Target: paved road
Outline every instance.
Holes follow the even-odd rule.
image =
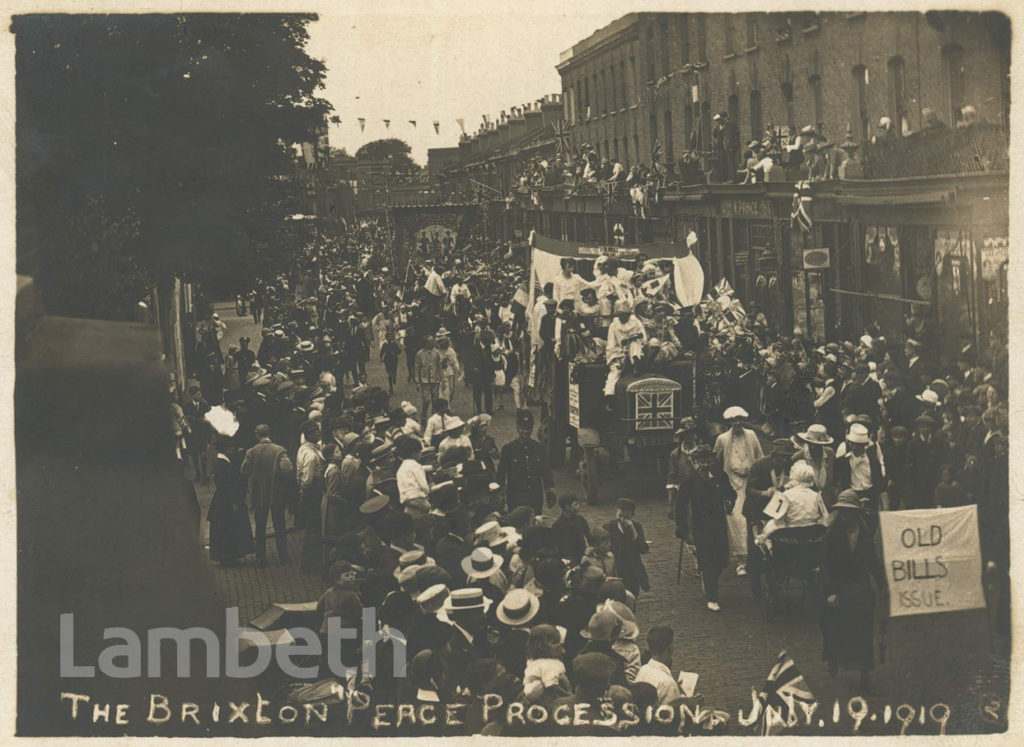
[[[675,631],[674,668],[700,673],[698,691],[704,694],[705,704],[736,714],[739,709],[749,709],[751,687],[760,687],[780,650],[787,649],[805,675],[810,688],[822,703],[825,725],[814,724],[808,734],[851,733],[852,721],[846,710],[848,699],[856,694],[857,673],[843,673],[831,681],[821,660],[821,639],[815,607],[803,604],[798,591],[784,597],[775,619],[768,621],[743,579],[738,579],[731,568],[723,574],[720,592],[722,611],[716,614],[706,609],[691,557],[687,556],[680,584],[675,582],[679,545],[674,536],[674,523],[667,519],[663,493],[652,480],[641,481],[629,473],[603,476],[604,496],[632,496],[639,504],[638,516],[652,544],[646,560],[653,590],[640,596],[637,610],[643,636],[652,624],[670,624]],[[993,695],[1005,702],[1004,687],[996,684],[1003,661],[990,656],[991,643],[983,611],[895,619],[889,624],[887,661],[876,669],[869,707],[879,720],[864,722],[860,732],[900,733],[895,717],[888,726],[883,726],[882,708],[906,703],[917,708],[943,702],[953,705],[950,731],[980,730],[979,705]],[[323,587],[320,581],[299,571],[296,564],[285,568],[276,565],[271,541],[271,567],[257,570],[254,559],[234,568],[219,568],[216,573],[243,620],[256,616],[269,602],[306,601],[317,598]],[[216,306],[229,328],[226,345],[244,334],[258,340],[259,330],[250,317],[238,318],[231,303]],[[510,399],[504,410],[496,412],[491,430],[499,446],[515,437],[514,416]],[[615,512],[609,503],[584,508],[584,514],[593,527],[611,519]],[[575,475],[564,469],[555,472],[556,492],[581,492]],[[419,401],[413,387],[400,375],[394,401]],[[462,389],[453,410],[464,416],[471,414],[470,390]],[[926,716],[924,726],[914,721],[909,733],[936,734],[939,727]],[[372,360],[367,369],[371,381],[384,380],[383,366]],[[841,714],[839,725],[831,724],[833,701],[840,698]],[[289,539],[293,558],[299,556],[300,535],[294,532]],[[204,512],[213,488],[198,486]]]

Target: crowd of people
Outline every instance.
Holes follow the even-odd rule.
[[[290,564],[287,515],[302,534],[300,568],[331,585],[319,601],[325,632],[332,617],[357,628],[364,608],[375,608],[380,628],[402,638],[409,665],[406,679],[362,672],[351,682],[379,703],[468,702],[469,714],[446,734],[598,734],[677,733],[681,726],[651,723],[511,725],[483,707],[484,694],[542,707],[695,705],[699,700],[672,673],[672,628],[654,625],[641,637],[635,602],[651,588],[643,557],[649,548],[634,498],[619,498],[614,520],[591,527],[573,494],[557,495],[528,401],[538,393],[521,386],[523,369],[558,358],[606,360],[612,370],[654,371],[661,362],[690,355],[705,373],[705,397],[694,416],[680,422],[665,484],[678,538],[693,547],[708,610],[720,611],[719,577],[732,561],[757,594],[765,556],[783,531],[820,526],[825,656],[831,671],[858,669],[864,686],[874,661],[873,622],[876,595],[885,593],[875,543],[879,511],[977,503],[988,577],[1005,580],[1009,562],[1006,361],[978,359],[969,345],[949,367],[931,357],[933,332],[916,311],[909,314],[902,340],[889,340],[872,324],[859,340],[816,345],[803,336],[782,337],[755,306],[745,309],[731,298],[680,301],[673,265],[640,260],[634,272],[603,258],[593,281],[583,279],[572,262],[531,302],[524,269],[501,247],[417,260],[406,274],[393,272],[389,232],[357,226],[346,240],[316,258],[313,293],[306,295],[282,277],[264,283],[248,306],[264,326],[258,345],[245,338],[221,354],[225,325],[214,313],[197,325],[194,377],[174,418],[182,460],[191,459],[197,481],[213,477],[216,489],[209,511],[211,559],[229,565],[253,553],[265,568],[268,518],[274,527],[278,563]],[[487,430],[507,391],[519,437],[500,447]],[[420,401],[392,402],[402,360]],[[366,365],[373,356],[383,361],[387,380],[369,381]],[[723,719],[709,714],[691,730],[721,729]],[[359,641],[342,651],[347,664],[360,661]]]

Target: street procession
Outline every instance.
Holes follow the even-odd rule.
[[[327,85],[302,138],[276,137],[284,165],[264,194],[277,212],[261,214],[232,193],[231,162],[245,150],[195,151],[214,176],[180,214],[160,219],[129,190],[94,195],[64,232],[30,200],[23,237],[19,181],[19,276],[36,287],[31,313],[19,284],[18,320],[43,315],[18,338],[18,494],[27,498],[74,480],[83,453],[102,467],[67,502],[94,506],[101,484],[115,486],[101,520],[55,496],[19,521],[19,611],[19,634],[39,649],[63,647],[74,639],[77,680],[56,679],[51,711],[19,718],[20,734],[403,736],[809,736],[981,734],[1007,731],[1011,640],[1008,258],[1009,19],[999,13],[621,13],[588,14],[569,47],[533,48],[559,92],[483,117],[477,130],[423,99],[419,114],[395,93],[393,112],[374,121],[369,86],[334,97],[347,68],[331,66],[330,16],[290,17],[231,36],[201,14],[176,21],[189,59],[229,66],[251,38],[305,39]],[[173,658],[149,639],[149,683],[128,689],[92,639],[107,638],[115,610],[140,627],[212,629],[205,655],[190,647],[192,674],[164,684]],[[83,533],[102,556],[92,598],[61,576]],[[63,420],[75,443],[27,420],[48,419],[81,371],[83,397]],[[175,168],[179,185],[193,184],[186,147],[170,137],[174,167],[136,160],[142,182]],[[33,514],[63,515],[58,558],[20,555],[48,534]],[[20,54],[49,45],[47,29],[25,16],[15,28]],[[259,674],[199,676],[196,669],[221,654]],[[19,121],[51,111],[19,89]],[[18,169],[41,191],[51,174],[23,164],[20,128]],[[22,696],[50,691],[46,673],[31,673]],[[163,235],[155,250],[137,248],[154,224]],[[93,248],[60,250],[76,230]],[[131,701],[129,721],[100,710]],[[78,663],[94,661],[103,677],[87,681]],[[217,86],[191,95],[217,108]],[[61,600],[32,601],[44,584]],[[202,63],[182,83],[204,85]],[[135,33],[126,21],[109,38]]]

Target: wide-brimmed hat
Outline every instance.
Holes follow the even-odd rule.
[[[833,439],[828,433],[827,429],[824,425],[818,424],[813,424],[808,427],[806,431],[800,432],[796,436],[807,443],[821,445],[828,445],[833,443]]]
[[[603,609],[596,612],[591,616],[586,629],[580,632],[580,635],[587,640],[600,641],[611,641],[616,638],[621,628],[621,623],[618,617],[611,610]]]
[[[926,389],[915,397],[915,398],[929,406],[939,406],[941,403],[938,393],[930,389]]]
[[[488,545],[493,548],[498,547],[504,544],[510,547],[515,547],[521,542],[522,536],[513,527],[505,526],[499,527],[499,536],[492,540]]]
[[[629,302],[624,300],[620,300],[615,302],[614,309],[614,314],[626,313],[630,313],[633,311],[632,304]]]
[[[388,506],[390,499],[388,495],[376,491],[372,497],[361,504],[359,510],[363,515],[371,515],[379,513]]]
[[[478,609],[486,609],[487,605],[487,601],[484,596],[482,589],[474,587],[468,587],[452,590],[444,603],[444,609],[449,613]]]
[[[304,340],[297,345],[297,349],[301,352],[313,352],[315,349],[314,343],[309,340]]]
[[[536,615],[539,610],[540,602],[537,596],[525,589],[516,588],[509,591],[499,604],[496,613],[497,619],[504,624],[515,627],[527,625]]]
[[[446,328],[442,326],[437,331],[434,335],[435,339],[446,339],[450,337],[450,332]]]
[[[370,465],[375,464],[391,456],[393,452],[393,443],[389,440],[383,440],[372,451],[370,457]]]
[[[639,628],[634,614],[627,605],[619,601],[609,599],[605,601],[599,610],[604,609],[612,612],[620,622],[622,628],[618,637],[629,640],[635,640],[639,634]]]
[[[504,561],[503,557],[494,553],[489,547],[477,547],[461,561],[461,567],[470,580],[484,579],[490,576],[501,567]]]
[[[455,415],[446,419],[444,425],[444,432],[446,433],[465,426],[465,422],[459,416]]]
[[[406,416],[407,417],[413,417],[418,413],[418,409],[408,401],[403,401],[400,403],[400,407]]]
[[[850,427],[845,439],[850,443],[859,444],[866,444],[870,443],[870,436],[866,427],[859,423],[853,423]]]
[[[832,509],[848,509],[863,510],[863,506],[856,491],[848,489],[839,493],[836,502],[832,505]]]
[[[723,415],[723,419],[727,421],[749,418],[749,415],[744,408],[737,406],[731,406],[724,411]]]
[[[398,569],[394,573],[396,578],[400,586],[405,589],[411,585],[419,571],[426,567],[425,565],[414,564]]]

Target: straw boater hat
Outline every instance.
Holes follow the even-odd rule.
[[[525,589],[518,588],[509,591],[499,604],[496,613],[497,619],[504,624],[514,627],[524,626],[530,623],[536,615],[540,607],[540,601],[535,595]]]
[[[797,434],[800,439],[807,443],[821,445],[827,445],[834,443],[825,426],[820,424],[814,424],[808,427],[806,431]]]
[[[461,566],[470,581],[487,578],[500,569],[504,561],[503,556],[495,555],[489,547],[478,547],[461,561]]]
[[[443,607],[449,595],[449,590],[447,586],[443,584],[436,584],[429,587],[419,594],[416,600],[423,608],[426,612],[436,612]]]
[[[395,569],[394,575],[397,580],[404,569],[414,566],[421,567],[435,565],[435,560],[427,556],[424,550],[413,550],[402,554],[399,558],[399,566]]]
[[[492,520],[483,524],[474,531],[474,542],[477,546],[482,544],[492,546],[492,541],[501,539],[501,529],[497,521]]]
[[[915,398],[929,406],[939,406],[941,403],[938,394],[934,391],[930,389],[926,389]]]
[[[446,600],[444,606],[444,610],[448,615],[462,611],[474,610],[478,609],[485,610],[489,607],[489,600],[484,597],[482,589],[475,587],[469,587],[452,590]]]
[[[434,336],[436,340],[447,339],[451,336],[449,332],[443,325],[437,331]]]

